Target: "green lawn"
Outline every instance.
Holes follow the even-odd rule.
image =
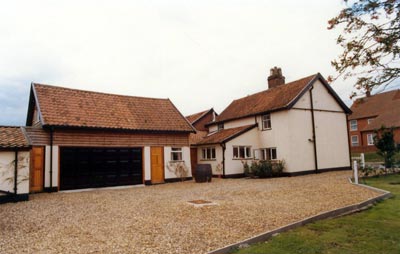
[[[367,179],[366,183],[375,187],[391,191],[394,197],[386,200],[365,211],[343,217],[316,222],[294,230],[286,232],[274,237],[269,242],[252,245],[248,248],[242,249],[234,253],[246,253],[250,254],[264,253],[273,254],[300,253],[311,254],[315,253],[366,254],[370,253],[375,254],[379,253],[386,254],[400,254],[400,174],[382,177]]]

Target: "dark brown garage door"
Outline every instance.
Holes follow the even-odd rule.
[[[60,190],[66,190],[88,188],[142,184],[142,148],[79,148],[65,147],[60,149]]]

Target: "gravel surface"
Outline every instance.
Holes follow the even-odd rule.
[[[111,190],[98,190],[89,192],[40,194],[30,195],[30,201],[0,205],[0,253],[186,253],[203,253],[250,237],[319,213],[359,202],[380,195],[376,192],[352,185],[346,180],[352,173],[348,171],[286,178],[262,179],[213,179],[213,183],[201,183],[187,182],[135,188]],[[197,208],[186,202],[201,199],[214,202],[219,205]]]

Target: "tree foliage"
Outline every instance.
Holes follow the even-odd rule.
[[[335,17],[328,21],[329,24],[328,29],[343,27],[343,33],[337,37],[337,44],[343,48],[343,53],[336,59],[331,62],[339,75],[329,79],[332,81],[343,75],[345,79],[352,76],[358,77],[355,86],[359,91],[366,92],[371,91],[373,88],[381,86],[385,87],[400,77],[400,0],[364,0],[354,1],[344,0],[348,7],[344,9]]]
[[[374,139],[375,146],[380,150],[377,153],[383,157],[385,161],[385,166],[386,168],[390,168],[392,166],[393,162],[393,157],[397,151],[396,146],[394,139],[394,135],[393,130],[392,128],[387,129],[383,125],[380,130],[375,131],[376,135]]]

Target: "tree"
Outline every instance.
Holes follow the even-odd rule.
[[[343,34],[339,35],[337,39],[337,44],[343,48],[343,53],[334,60],[331,63],[338,73],[337,77],[330,77],[330,82],[343,75],[344,79],[351,77],[358,77],[355,86],[360,92],[370,92],[373,88],[380,87],[386,88],[387,86],[400,77],[400,0],[364,0],[354,1],[344,0],[348,7],[344,9],[335,17],[328,21],[328,29],[333,29],[344,25]],[[353,93],[351,97],[357,95],[357,93]]]
[[[392,127],[388,129],[383,126],[382,126],[380,130],[375,131],[376,135],[374,138],[374,142],[375,146],[380,150],[377,153],[383,157],[385,162],[385,167],[387,168],[391,168],[393,161],[393,157],[397,151],[396,146],[394,139],[394,135]]]

